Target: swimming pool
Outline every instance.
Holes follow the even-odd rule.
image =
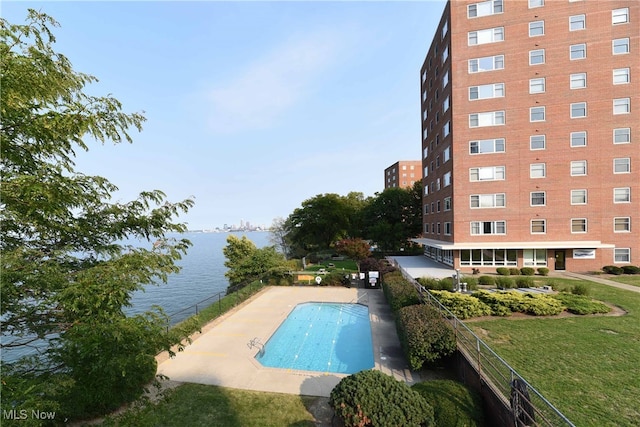
[[[297,305],[264,346],[264,351],[259,352],[256,358],[263,366],[288,369],[350,374],[374,367],[372,338],[368,307],[360,304],[340,303],[303,303]]]

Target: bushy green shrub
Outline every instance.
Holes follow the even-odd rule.
[[[537,270],[538,274],[542,276],[548,276],[549,272],[549,268],[543,267],[538,267]]]
[[[439,279],[440,289],[443,290],[453,290],[453,286],[454,281],[452,277],[447,277]]]
[[[484,416],[481,396],[477,393],[459,382],[451,380],[434,380],[417,383],[411,388],[421,394],[434,408],[434,413],[435,425],[439,427],[478,427],[484,425]]]
[[[403,307],[420,303],[420,299],[419,294],[415,287],[408,281],[404,278],[400,272],[394,272],[384,275],[383,284],[383,290],[391,309],[395,312]]]
[[[589,289],[585,284],[579,283],[578,283],[571,288],[571,293],[575,295],[581,295],[585,296],[589,294]]]
[[[640,267],[635,266],[631,265],[627,265],[622,267],[624,274],[640,274]]]
[[[520,275],[520,269],[519,269],[515,267],[511,267],[513,268],[509,268],[510,274],[511,275]]]
[[[515,281],[516,287],[521,288],[526,288],[533,287],[535,283],[532,277],[528,276],[520,276],[515,279]]]
[[[401,308],[398,312],[397,323],[398,334],[403,350],[412,370],[420,370],[425,363],[434,363],[447,356],[451,355],[456,349],[456,338],[451,326],[434,307],[427,305],[414,305]]]
[[[505,308],[511,312],[519,312],[538,316],[543,315],[553,315],[558,314],[563,311],[564,307],[560,302],[545,295],[536,295],[514,291],[506,291],[504,292],[479,292],[472,294],[491,307],[493,315],[505,315]]]
[[[511,277],[507,277],[506,276],[502,277],[497,277],[495,280],[496,287],[500,288],[501,289],[506,289],[513,288],[514,286],[514,281]]]
[[[483,275],[478,278],[478,283],[479,285],[483,285],[494,286],[495,284],[495,278],[492,276]]]
[[[442,286],[441,281],[435,278],[429,277],[422,277],[417,279],[418,283],[424,287],[425,288],[431,290],[443,290]]]
[[[476,290],[478,286],[478,282],[477,278],[469,275],[466,275],[462,277],[461,281],[467,283],[467,290],[471,291]]]
[[[432,294],[437,298],[439,302],[452,312],[457,317],[460,319],[466,319],[474,317],[486,316],[491,315],[491,308],[476,298],[470,295],[445,291],[432,291]]]
[[[504,267],[498,267],[496,270],[496,272],[500,275],[505,276],[509,276],[510,274],[510,272],[508,268]]]
[[[525,293],[523,299],[522,308],[524,313],[539,316],[547,316],[556,315],[564,311],[564,305],[558,300],[545,295]]]
[[[405,384],[388,375],[376,370],[364,370],[344,378],[330,391],[329,404],[347,427],[390,426],[434,426],[434,409],[422,395]]]
[[[610,274],[616,275],[620,275],[624,273],[624,270],[620,267],[612,265],[607,265],[609,266],[604,266],[602,269],[605,273]]]
[[[588,297],[583,295],[570,294],[568,293],[562,292],[551,296],[561,302],[566,308],[566,310],[572,313],[581,315],[594,314],[601,314],[608,313],[611,309],[605,304],[599,301],[595,301]]]
[[[524,275],[529,276],[533,276],[535,273],[535,269],[531,267],[522,267],[520,270],[521,274]]]

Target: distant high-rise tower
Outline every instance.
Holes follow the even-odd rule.
[[[420,160],[412,160],[408,161],[399,161],[388,167],[384,170],[385,178],[385,189],[394,187],[409,188],[413,186],[416,181],[420,181],[422,177],[422,171],[421,173],[422,163]]]
[[[640,265],[640,3],[636,1],[546,0],[511,1],[448,1],[420,73],[421,90],[423,197],[423,235],[420,240],[427,255],[457,268],[493,271],[500,266],[528,267],[580,271],[597,270],[606,265]]]

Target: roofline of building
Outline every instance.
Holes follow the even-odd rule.
[[[424,238],[415,238],[411,240],[422,245],[434,247],[445,250],[482,249],[490,248],[509,249],[589,249],[606,248],[611,249],[616,248],[614,244],[603,243],[600,241],[530,241],[508,242],[499,241],[467,242],[454,243]]]

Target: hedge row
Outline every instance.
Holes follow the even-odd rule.
[[[531,276],[535,275],[536,271],[539,275],[546,276],[549,274],[549,269],[545,267],[540,267],[536,269],[529,267],[516,268],[516,267],[509,268],[505,267],[499,267],[495,270],[499,275],[506,276],[512,275],[513,276],[522,275],[527,276]]]
[[[640,274],[640,267],[629,265],[624,266],[620,267],[620,266],[609,265],[602,268],[603,272],[610,274],[618,275],[625,274]]]
[[[384,275],[383,280],[383,290],[386,298],[393,312],[396,312],[404,307],[420,303],[420,297],[418,292],[413,285],[404,278],[400,272],[393,272]]]

